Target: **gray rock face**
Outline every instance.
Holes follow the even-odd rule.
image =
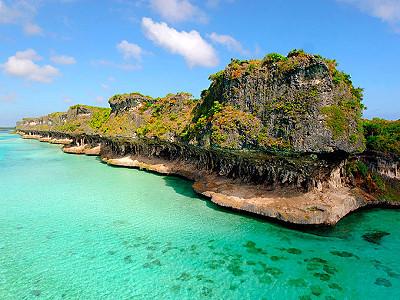
[[[67,119],[68,115],[67,113],[54,113],[42,117],[34,118],[23,118],[22,120],[17,122],[16,126],[19,127],[30,127],[34,128],[36,126],[50,126],[61,125],[65,123]]]
[[[80,117],[90,116],[92,114],[91,110],[86,107],[82,105],[77,105],[70,107],[68,111],[67,112],[67,119],[74,119]]]
[[[364,162],[368,167],[372,171],[393,179],[400,180],[400,159],[397,155],[391,154],[386,154],[375,152],[366,152],[358,156],[358,159]]]
[[[350,153],[362,150],[363,142],[358,129],[358,113],[357,101],[352,93],[354,88],[347,82],[335,82],[328,65],[323,59],[312,56],[307,56],[301,59],[290,57],[286,61],[278,63],[262,63],[252,68],[250,62],[238,63],[232,62],[219,78],[215,79],[206,93],[205,105],[210,106],[215,101],[230,105],[239,110],[250,113],[260,119],[268,136],[285,140],[297,152],[323,152],[344,151]],[[348,107],[354,102],[356,107]],[[331,129],[329,125],[337,127]]]
[[[109,103],[112,110],[112,113],[117,114],[126,111],[128,111],[141,105],[141,104],[151,100],[151,98],[137,93],[132,93],[130,94],[116,95],[111,98],[110,97]]]

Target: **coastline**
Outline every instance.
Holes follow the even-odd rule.
[[[62,149],[64,153],[73,154],[100,156],[103,162],[113,166],[133,168],[158,173],[164,175],[176,175],[194,181],[192,186],[195,192],[208,198],[214,203],[222,207],[270,218],[286,223],[295,225],[318,226],[333,226],[348,214],[358,209],[371,206],[376,207],[400,207],[400,202],[394,202],[375,199],[358,188],[352,188],[341,183],[340,172],[340,166],[332,172],[326,182],[319,182],[316,187],[305,192],[300,191],[291,187],[280,187],[273,189],[262,184],[247,183],[239,179],[228,178],[210,171],[198,169],[190,163],[186,163],[179,160],[169,160],[137,154],[127,154],[123,155],[113,152],[107,144],[101,142],[101,137],[97,137],[95,142],[90,143],[87,136],[80,136],[80,138],[43,136],[39,134],[17,131],[22,138],[40,140],[38,141],[64,145]]]

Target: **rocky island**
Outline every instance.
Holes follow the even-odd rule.
[[[25,118],[17,123],[17,132],[24,138],[64,145],[63,152],[75,154],[99,155],[104,163],[116,166],[138,168],[163,174],[179,175],[194,181],[193,189],[218,205],[277,219],[284,222],[307,225],[334,225],[344,216],[360,207],[373,206],[400,207],[400,121],[363,120],[362,89],[353,86],[350,76],[338,70],[336,61],[294,49],[286,56],[274,53],[261,60],[232,60],[226,69],[210,76],[211,86],[202,92],[199,100],[186,93],[170,94],[159,99],[137,93],[115,95],[109,99],[110,109],[77,104],[65,112],[59,112],[36,118]]]

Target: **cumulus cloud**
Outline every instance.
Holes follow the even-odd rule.
[[[227,47],[230,51],[234,51],[238,52],[242,54],[246,54],[249,52],[248,51],[244,49],[240,42],[236,40],[236,39],[229,35],[221,35],[214,32],[209,35],[209,36],[211,40],[215,43],[221,44]]]
[[[128,59],[133,58],[137,60],[141,60],[141,59],[143,52],[142,48],[136,44],[132,43],[127,42],[129,41],[124,40],[117,44],[117,48],[122,54],[124,58],[124,59]]]
[[[153,20],[149,18],[142,18],[142,27],[147,38],[154,42],[156,44],[166,49],[172,53],[183,56],[185,60],[190,67],[198,66],[211,67],[215,67],[218,63],[218,58],[214,48],[202,38],[198,32],[193,30],[189,32],[183,31],[178,31],[164,23],[159,23],[153,22]]]
[[[42,57],[36,53],[36,51],[32,49],[26,49],[28,50],[21,51],[17,51],[15,55],[15,57],[22,60],[26,59],[27,60],[37,61],[42,60]]]
[[[63,55],[52,55],[50,59],[53,63],[63,65],[68,65],[75,64],[76,62],[75,58],[71,56]]]
[[[29,35],[42,35],[43,31],[41,27],[34,22],[37,11],[36,7],[39,2],[35,1],[20,0],[8,1],[0,0],[0,24],[11,24],[20,25],[25,33]]]
[[[337,0],[337,1],[351,5],[355,6],[360,10],[372,16],[380,19],[383,21],[388,23],[393,26],[399,26],[400,20],[400,0]]]
[[[202,10],[193,4],[188,0],[151,0],[150,3],[152,8],[163,18],[168,21],[173,22],[180,22],[194,19],[202,22],[206,22],[207,20],[206,16]]]
[[[28,50],[18,52],[14,55],[8,58],[7,60],[1,67],[5,73],[12,76],[19,77],[32,81],[40,82],[45,83],[50,83],[56,77],[60,75],[60,72],[54,67],[50,65],[46,65],[40,66],[34,62],[42,59],[33,49],[26,49]]]

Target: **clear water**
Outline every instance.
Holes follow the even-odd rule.
[[[400,299],[400,211],[377,209],[355,213],[345,219],[335,229],[306,232],[290,229],[274,223],[222,210],[193,194],[190,182],[177,178],[160,176],[136,170],[106,166],[94,157],[68,155],[61,152],[59,146],[27,140],[2,132],[0,136],[0,299],[272,299]],[[372,243],[362,236],[375,230],[389,234]]]

